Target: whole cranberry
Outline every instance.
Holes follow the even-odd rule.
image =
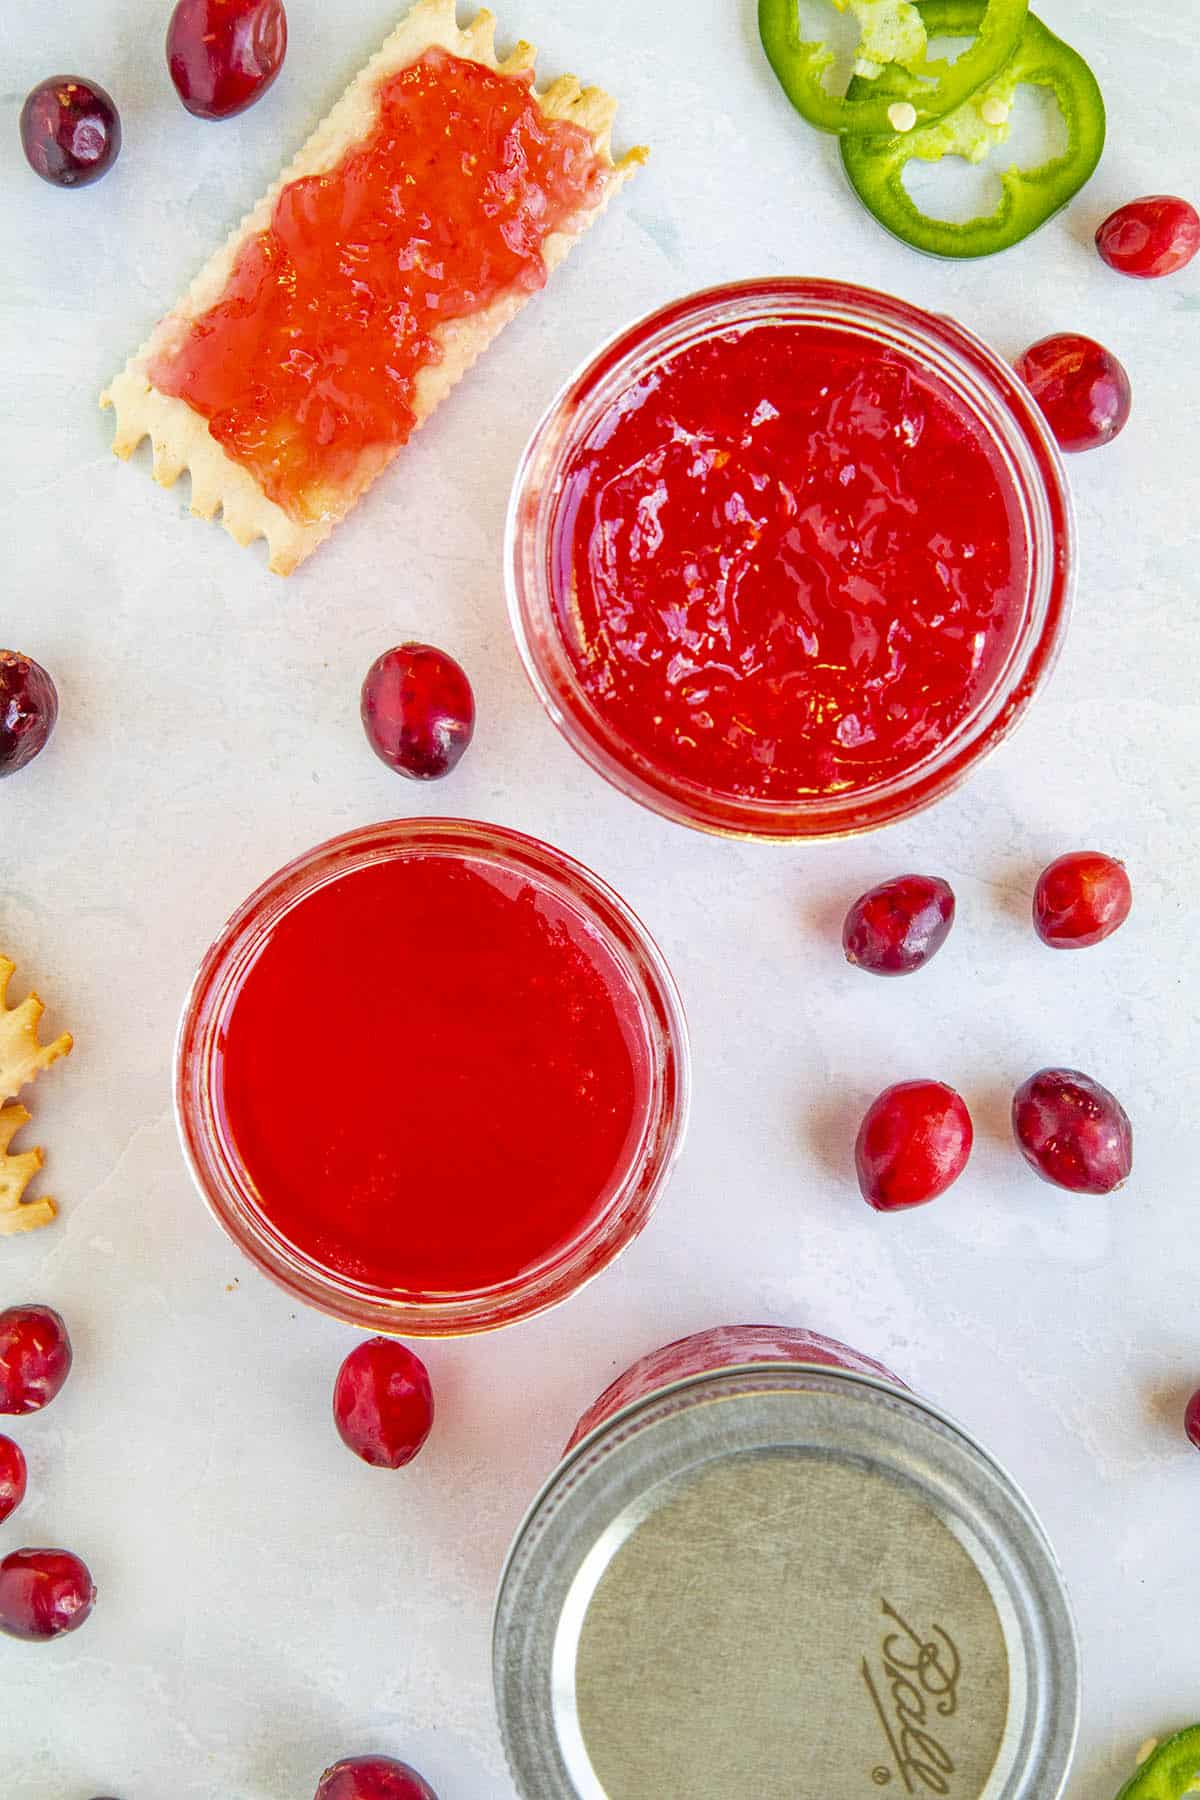
[[[4,1523],[15,1511],[25,1497],[27,1486],[27,1469],[25,1457],[19,1446],[7,1436],[0,1436],[0,1524]]]
[[[1048,337],[1033,345],[1016,363],[1017,372],[1030,389],[1047,420],[1060,447],[1066,452],[1082,452],[1108,444],[1123,430],[1131,413],[1132,389],[1124,367],[1114,355],[1098,343],[1082,335],[1066,333]]]
[[[1188,202],[1175,196],[1151,195],[1129,202],[1111,214],[1098,229],[1095,241],[1102,260],[1115,271],[1138,279],[1156,279],[1174,274],[1186,267],[1200,250],[1200,213]]]
[[[367,737],[379,758],[397,772],[416,779],[438,779],[449,773],[457,764],[472,740],[475,716],[474,697],[466,674],[454,659],[434,647],[408,642],[383,654],[371,665],[361,691],[361,717]]]
[[[1040,939],[1052,948],[1070,949],[1094,946],[1109,937],[1126,921],[1132,906],[1132,888],[1124,864],[1098,852],[1078,852],[1065,855],[1048,866],[1038,878],[1033,904],[1034,927]]]
[[[287,20],[282,0],[178,0],[167,28],[166,53],[171,78],[186,109],[195,116],[215,121],[237,115],[257,101],[275,81],[283,64],[287,46]]]
[[[1184,1417],[1184,1425],[1187,1437],[1194,1447],[1200,1449],[1200,1390],[1196,1390],[1188,1401]]]
[[[54,683],[46,671],[32,659],[10,650],[0,650],[0,778],[16,773],[34,759],[45,746],[54,728],[58,714],[58,697]]]
[[[76,1630],[87,1620],[93,1610],[96,1594],[91,1575],[84,1563],[70,1552],[45,1549],[26,1549],[13,1552],[0,1561],[0,1633],[28,1640],[48,1640]]]
[[[335,1385],[333,1406],[336,1426],[345,1444],[370,1466],[397,1469],[412,1461],[424,1445],[432,1427],[434,1408],[430,1379],[424,1364],[414,1353],[392,1339],[377,1337],[359,1345],[343,1362]]]
[[[56,1311],[41,1305],[13,1306],[0,1313],[0,1414],[21,1415],[39,1411],[56,1397],[69,1375],[72,1364],[72,1348],[65,1323]]]
[[[27,95],[20,117],[20,135],[27,162],[41,178],[52,185],[69,188],[87,186],[105,175],[119,156],[122,138],[119,114],[111,97],[100,85],[76,76],[59,74],[40,83]]]
[[[1045,1181],[1075,1192],[1104,1195],[1122,1186],[1132,1170],[1132,1125],[1126,1113],[1112,1093],[1084,1073],[1066,1068],[1045,1068],[1030,1078],[1015,1093],[1012,1109],[1013,1132],[1025,1160]]]
[[[955,898],[951,887],[942,879],[908,874],[875,887],[856,900],[846,915],[841,942],[849,963],[880,976],[902,976],[922,968],[945,943],[955,920]]]
[[[410,1765],[385,1757],[359,1757],[343,1760],[326,1771],[319,1784],[314,1800],[438,1800],[434,1791]]]
[[[855,1152],[857,1174],[862,1195],[879,1212],[903,1210],[930,1202],[950,1187],[965,1169],[973,1144],[973,1126],[966,1104],[952,1088],[937,1082],[922,1080],[898,1084],[885,1090],[870,1106],[858,1134]]]

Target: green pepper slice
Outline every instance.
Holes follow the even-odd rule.
[[[1160,1745],[1121,1790],[1116,1800],[1181,1800],[1193,1787],[1200,1775],[1200,1724],[1180,1732]]]
[[[854,189],[873,216],[892,233],[916,249],[945,258],[970,258],[992,254],[1020,242],[1065,205],[1093,174],[1105,145],[1106,119],[1103,98],[1093,72],[1081,56],[1030,13],[1017,46],[1007,65],[952,113],[925,126],[884,138],[843,138],[842,161]],[[1069,134],[1064,153],[1030,169],[1013,165],[1001,174],[1002,198],[995,212],[961,223],[936,219],[918,208],[903,184],[904,168],[912,158],[934,163],[951,154],[979,164],[1009,136],[1008,117],[1017,89],[1023,83],[1050,89],[1056,98]],[[920,12],[930,35],[966,36],[979,29],[984,13],[983,0],[921,0]],[[889,69],[879,79],[880,99],[904,86]],[[853,96],[860,80],[856,76],[849,93]]]
[[[954,62],[927,58],[927,28],[916,0],[832,0],[840,11],[850,10],[863,28],[853,82],[845,97],[828,92],[822,80],[835,55],[825,40],[801,40],[797,0],[758,0],[758,23],[762,43],[772,67],[791,103],[811,125],[831,133],[885,135],[895,130],[888,111],[900,100],[910,103],[921,126],[950,112],[1002,69],[1017,46],[1028,12],[1029,0],[979,0],[972,47]],[[885,66],[890,74],[889,92],[872,86]]]

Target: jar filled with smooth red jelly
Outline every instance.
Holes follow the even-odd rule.
[[[904,818],[952,789],[1014,726],[1056,659],[1074,586],[1074,524],[1061,459],[1040,411],[1011,368],[961,325],[868,289],[816,280],[778,279],[718,288],[672,303],[606,345],[553,403],[528,446],[512,492],[506,556],[510,611],[526,669],[546,708],[576,751],[625,793],[675,820],[714,831],[773,840],[848,835]]]
[[[563,1299],[609,1264],[644,1226],[684,1139],[690,1082],[687,1030],[678,992],[661,954],[629,907],[596,876],[552,846],[497,826],[452,820],[409,819],[365,828],[317,847],[273,876],[235,914],[205,957],[185,1007],[176,1054],[176,1108],[185,1157],[216,1219],[254,1263],[299,1299],[361,1327],[419,1336],[483,1331],[529,1316]]]
[[[502,1577],[494,1624],[493,1669],[500,1726],[516,1787],[523,1800],[810,1800],[861,1800],[874,1791],[969,1800],[1058,1800],[1064,1790],[1079,1720],[1079,1663],[1071,1612],[1055,1557],[1028,1500],[973,1437],[866,1355],[807,1330],[738,1324],[702,1332],[641,1358],[589,1408],[518,1532]]]

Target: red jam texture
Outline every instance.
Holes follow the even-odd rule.
[[[732,332],[690,347],[628,390],[602,418],[573,458],[556,522],[552,569],[560,628],[590,704],[630,748],[673,776],[725,794],[788,801],[866,788],[903,772],[938,748],[989,691],[1013,639],[1027,572],[1017,503],[980,428],[935,380],[868,339],[813,325],[783,323]]]
[[[537,291],[547,280],[542,248],[548,236],[601,199],[605,172],[589,135],[576,125],[547,119],[533,97],[531,76],[498,73],[438,49],[380,84],[378,121],[329,173],[292,182],[279,194],[271,225],[244,245],[223,295],[149,371],[155,386],[201,413],[226,453],[249,470],[267,495],[298,522],[313,522],[358,493],[415,428],[414,383],[420,369],[440,360],[437,328],[485,309],[506,293]]]
[[[645,1109],[648,1077],[631,990],[610,952],[576,911],[524,875],[458,856],[428,853],[394,857],[329,881],[282,917],[247,973],[229,1014],[219,1074],[218,1104],[268,1223],[317,1266],[384,1292],[427,1297],[462,1294],[516,1280],[585,1233],[611,1183],[632,1161]]]

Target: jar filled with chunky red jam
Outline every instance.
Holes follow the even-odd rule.
[[[519,1531],[502,1578],[494,1630],[494,1676],[501,1729],[516,1787],[523,1800],[810,1800],[861,1800],[874,1791],[962,1800],[1060,1800],[1073,1751],[1079,1708],[1078,1658],[1071,1615],[1057,1563],[1028,1501],[975,1440],[867,1355],[806,1330],[737,1324],[700,1333],[647,1355],[623,1374],[587,1412]]]
[[[528,1316],[564,1298],[606,1266],[645,1224],[683,1140],[689,1093],[688,1037],[677,989],[656,947],[622,900],[587,870],[550,846],[496,826],[415,818],[367,828],[318,847],[268,880],[229,922],[204,961],[184,1011],[177,1058],[177,1110],[185,1154],[216,1219],[259,1266],[299,1298],[360,1326],[426,1336],[484,1330]]]
[[[1056,655],[1070,600],[1074,530],[1059,456],[1038,410],[1010,368],[962,327],[866,289],[800,280],[744,284],[691,296],[633,327],[601,352],[555,402],[530,443],[513,492],[508,549],[510,607],[526,667],[551,716],[582,755],[625,792],[673,818],[710,829],[775,839],[853,833],[904,816],[948,790],[1013,727]]]

